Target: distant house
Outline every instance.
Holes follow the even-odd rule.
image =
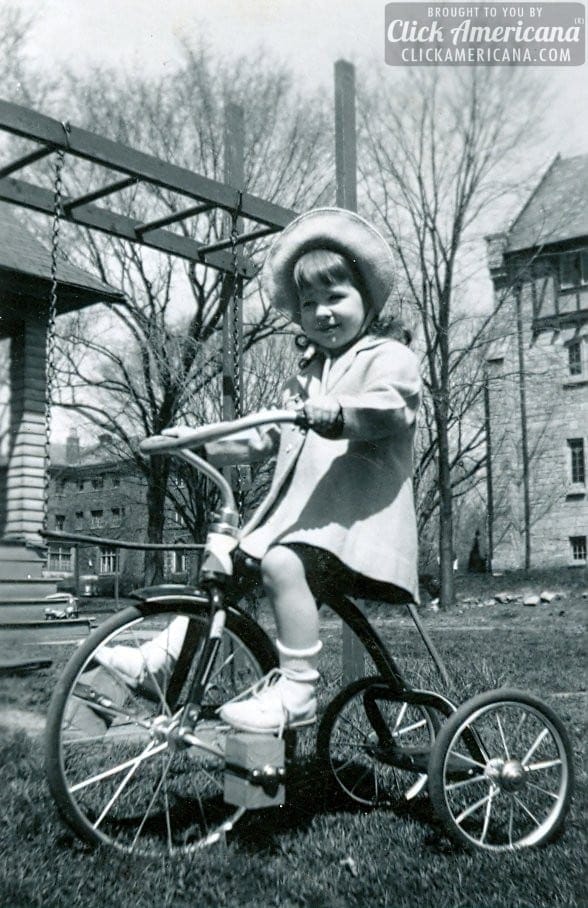
[[[498,309],[487,354],[488,496],[492,569],[587,565],[588,505],[587,464],[588,433],[588,154],[567,159],[555,158],[507,233],[487,236],[489,265]]]
[[[145,540],[147,521],[146,486],[144,478],[131,459],[119,457],[114,450],[111,435],[101,435],[95,445],[81,446],[77,435],[72,432],[63,446],[57,446],[52,454],[47,529],[99,537],[103,539],[140,542]],[[62,575],[73,574],[76,570],[82,576],[96,576],[105,590],[118,572],[127,586],[135,586],[141,583],[144,567],[144,555],[142,551],[119,549],[114,545],[98,542],[94,545],[82,544],[76,547],[69,543],[53,543],[49,546],[47,568],[49,572]],[[165,579],[185,582],[194,573],[198,552],[165,551]],[[178,514],[171,505],[166,512],[165,542],[172,544],[194,542]]]

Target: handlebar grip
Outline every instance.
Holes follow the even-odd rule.
[[[305,414],[304,411],[300,410],[301,411],[297,411],[296,415],[293,421],[294,425],[298,426],[305,429],[309,428],[309,424],[308,419]]]

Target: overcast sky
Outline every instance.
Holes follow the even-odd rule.
[[[155,76],[174,64],[182,38],[205,34],[215,49],[229,57],[264,46],[294,69],[302,87],[320,85],[332,91],[333,62],[341,57],[356,62],[360,69],[379,70],[392,87],[399,70],[384,65],[384,1],[380,0],[15,0],[0,0],[0,4],[16,5],[36,17],[30,53],[47,66],[66,63],[75,69],[83,70],[90,62],[130,68],[139,67]],[[538,73],[548,79],[557,92],[557,102],[544,112],[553,137],[550,151],[559,151],[566,156],[588,151],[588,66],[544,69]]]

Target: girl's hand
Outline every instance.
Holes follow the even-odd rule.
[[[337,400],[331,397],[325,396],[323,397],[317,397],[306,401],[303,407],[303,412],[311,429],[324,437],[331,438],[338,438],[343,429],[343,416],[341,407]]]

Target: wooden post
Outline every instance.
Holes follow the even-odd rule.
[[[73,546],[74,556],[74,573],[75,595],[78,596],[81,594],[80,585],[80,548],[77,544]]]
[[[487,367],[484,379],[484,416],[486,447],[486,478],[487,500],[487,545],[488,549],[487,562],[487,570],[492,573],[493,554],[494,548],[493,538],[494,526],[494,503],[493,470],[492,428],[491,424],[489,378]]]
[[[526,386],[522,308],[521,289],[518,285],[515,290],[517,329],[518,375],[520,413],[521,425],[521,447],[522,469],[525,560],[525,569],[529,570],[531,566],[531,512],[530,489],[530,462],[527,417]]]
[[[336,171],[336,201],[338,207],[346,208],[353,211],[357,210],[356,122],[355,113],[355,70],[353,65],[346,61],[340,60],[335,63],[335,149]],[[364,650],[361,643],[347,626],[343,624],[342,633],[342,670],[344,683],[348,683],[365,674]]]
[[[115,602],[118,608],[119,602],[119,569],[120,549],[116,548],[115,551],[115,564],[114,587],[114,594]]]

